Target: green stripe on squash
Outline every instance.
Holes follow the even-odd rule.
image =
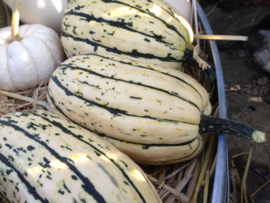
[[[36,111],[23,111],[12,114],[5,115],[0,118],[0,134],[1,138],[0,157],[0,192],[11,202],[75,202],[161,202],[154,188],[138,166],[125,155],[121,153],[109,144],[98,138],[95,133],[92,133],[76,125],[71,122],[56,115],[51,114],[45,111]]]
[[[193,33],[187,21],[183,18],[179,12],[174,10],[170,5],[163,1],[153,0],[144,2],[144,1],[121,0],[117,1],[106,0],[102,0],[97,3],[95,0],[80,0],[75,2],[71,2],[66,9],[62,24],[61,38],[64,49],[68,57],[88,53],[96,53],[100,54],[109,53],[113,55],[125,57],[140,62],[145,62],[155,64],[160,64],[177,69],[182,69],[181,65],[186,47],[192,44],[193,38]]]

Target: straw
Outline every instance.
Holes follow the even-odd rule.
[[[249,152],[242,152],[244,153],[240,153],[232,156],[233,159],[238,157],[241,156],[249,154]]]
[[[217,1],[213,8],[210,12],[206,14],[206,18],[207,17],[214,12],[215,9],[218,3]]]
[[[165,184],[164,183],[162,187],[166,189],[171,192],[171,193],[175,195],[176,199],[177,199],[185,203],[187,203],[189,200],[189,198],[185,195],[182,193],[180,193],[174,189]],[[158,182],[158,180],[151,176],[148,176],[149,180],[153,182],[154,183]]]
[[[248,39],[248,37],[247,36],[243,36],[227,35],[196,35],[198,34],[194,35],[194,39],[198,39],[196,40],[200,39],[213,40],[224,40],[239,41],[247,41]]]
[[[247,161],[243,177],[242,181],[241,190],[241,203],[243,203],[245,201],[247,203],[248,203],[246,192],[246,180],[248,172],[251,159],[252,155],[253,143],[252,141],[250,144],[250,150]]]
[[[264,187],[270,182],[270,179],[266,182],[259,188],[253,193],[251,194],[251,198],[252,197],[256,194]]]
[[[200,174],[196,187],[192,202],[196,202],[198,197],[198,193],[199,193],[202,182],[205,175],[205,174],[209,161],[213,147],[214,142],[215,138],[215,136],[210,136],[210,138],[207,149],[204,162],[203,163],[203,164]]]
[[[210,178],[211,163],[212,163],[214,157],[216,145],[214,145],[215,143],[216,137],[214,137],[214,141],[213,146],[207,146],[212,148],[212,150],[211,154],[207,168],[207,170],[205,176],[205,183],[204,190],[203,203],[207,203],[208,199],[209,186]]]
[[[237,185],[240,190],[241,188],[242,182],[238,172],[235,167],[236,167],[232,159],[230,162],[233,170],[234,170],[236,177]],[[252,203],[254,203],[254,202],[251,196],[248,191],[249,190],[246,190],[249,198]]]
[[[51,112],[51,110],[47,102],[43,101],[35,101],[36,100],[34,99],[26,96],[18,95],[20,94],[11,93],[6,91],[0,90],[0,94],[10,97],[21,100],[29,102],[33,104],[35,102],[38,104],[42,105],[42,106],[46,107],[47,110]]]
[[[187,193],[187,196],[191,199],[193,194],[195,190],[196,184],[197,183],[201,168],[201,157],[199,158],[194,171],[192,181],[190,183],[190,187]]]

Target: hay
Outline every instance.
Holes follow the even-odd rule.
[[[5,114],[13,113],[24,110],[37,109],[47,110],[42,105],[38,105],[36,101],[40,101],[47,102],[46,93],[47,95],[47,85],[44,85],[46,86],[32,88],[26,91],[16,92],[13,93],[24,96],[30,98],[32,98],[33,102],[29,102],[21,100],[21,99],[9,97],[3,94],[5,93],[3,92],[0,93],[0,116],[7,115]]]

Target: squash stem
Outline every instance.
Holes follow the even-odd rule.
[[[19,10],[20,0],[14,0],[13,8],[12,13],[11,31],[11,38],[12,42],[17,41],[21,40],[20,39],[19,36],[19,21],[20,15]]]
[[[243,138],[249,139],[254,142],[257,143],[261,143],[266,141],[266,137],[264,132],[259,131],[245,124],[238,122],[219,118],[203,115],[202,114],[201,119],[199,126],[199,132],[202,133],[212,132],[226,134],[239,136]]]

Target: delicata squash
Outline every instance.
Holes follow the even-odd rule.
[[[127,156],[108,143],[100,139],[96,134],[84,129],[68,120],[52,114],[46,111],[40,111],[28,110],[5,115],[0,118],[0,135],[1,139],[0,156],[0,193],[10,202],[46,202],[69,203],[80,202],[91,203],[97,202],[101,203],[110,202],[135,202],[146,203],[150,202],[157,203],[161,201],[155,189],[142,170]]]
[[[176,70],[155,65],[136,62],[123,58],[106,55],[84,54],[86,55],[75,56],[67,60],[59,66],[53,74],[48,87],[48,98],[49,104],[55,113],[67,117],[76,123],[91,130],[129,156],[137,162],[152,164],[174,163],[190,159],[200,153],[204,143],[200,133],[209,132],[219,132],[233,134],[252,139],[257,142],[264,141],[264,133],[257,131],[242,124],[207,116],[211,111],[211,106],[206,90],[195,80],[186,74]]]

